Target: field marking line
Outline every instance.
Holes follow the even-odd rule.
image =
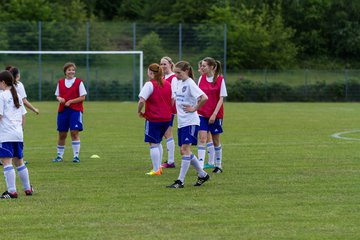
[[[357,138],[345,137],[341,135],[353,133],[360,132],[360,130],[352,130],[350,131],[340,132],[332,134],[331,137],[339,139],[350,140],[355,141],[353,140],[358,141],[360,141],[360,138]]]

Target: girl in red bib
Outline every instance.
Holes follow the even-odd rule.
[[[199,160],[205,158],[205,149],[208,131],[211,133],[215,149],[215,162],[216,168],[212,171],[215,173],[222,173],[222,147],[220,141],[220,134],[223,132],[222,125],[224,113],[223,106],[223,101],[227,94],[225,82],[223,77],[221,74],[221,63],[212,58],[208,57],[201,60],[201,69],[203,73],[199,79],[198,85],[204,92],[208,96],[208,100],[198,111],[200,117],[199,138],[198,154]]]
[[[153,165],[153,169],[145,175],[162,175],[161,162],[163,153],[161,143],[163,137],[169,126],[172,119],[172,92],[170,83],[163,79],[162,69],[159,64],[153,63],[148,68],[147,73],[150,80],[144,85],[139,94],[139,98],[137,111],[139,116],[145,118],[145,134],[144,141],[149,143],[150,149],[150,156]],[[141,111],[145,105],[145,112]]]
[[[173,136],[172,129],[173,131],[173,123],[176,112],[176,106],[174,102],[172,109],[172,119],[170,125],[164,135],[165,139],[166,137],[166,142],[168,157],[167,161],[166,161],[162,164],[162,168],[175,168],[174,156],[175,148],[175,142]],[[173,84],[175,84],[177,80],[176,79],[175,74],[173,71],[174,67],[174,63],[170,57],[165,56],[161,59],[160,64],[162,68],[163,72],[163,79],[170,83],[173,89]]]
[[[57,129],[59,133],[57,148],[57,156],[52,162],[59,162],[63,161],[63,156],[65,148],[65,143],[68,131],[70,130],[72,140],[72,144],[73,152],[74,156],[72,161],[75,163],[79,163],[80,141],[79,132],[83,130],[82,115],[84,110],[83,107],[83,102],[87,93],[82,80],[76,77],[75,76],[76,64],[69,62],[64,65],[63,69],[65,76],[65,78],[59,80],[57,86],[55,94],[57,99],[59,102],[57,122]]]

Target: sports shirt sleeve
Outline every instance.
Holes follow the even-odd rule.
[[[27,98],[26,92],[24,86],[21,82],[18,82],[16,88],[18,94],[20,95],[21,99]]]
[[[59,84],[57,84],[56,91],[55,92],[55,96],[59,96]]]
[[[223,79],[221,84],[220,93],[220,97],[227,97],[227,91],[225,81],[225,79]]]
[[[193,97],[198,98],[202,95],[206,94],[196,85],[196,83],[192,80],[190,81],[189,82],[190,92]]]
[[[87,95],[87,92],[83,83],[82,81],[79,86],[79,96],[82,96]]]
[[[150,82],[146,82],[142,89],[141,90],[138,96],[143,98],[146,100],[148,99],[153,92],[153,84]]]

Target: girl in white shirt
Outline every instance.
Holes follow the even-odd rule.
[[[18,196],[15,181],[15,170],[12,164],[14,162],[23,185],[24,190],[26,195],[32,195],[33,191],[30,184],[28,170],[23,161],[23,126],[25,118],[26,110],[22,101],[16,90],[13,75],[8,71],[0,72],[0,89],[3,90],[0,94],[0,159],[3,164],[4,170],[4,174],[7,190],[0,197],[0,199],[17,198]]]
[[[182,157],[180,173],[178,179],[172,184],[166,187],[173,188],[183,188],[186,174],[189,168],[190,164],[194,166],[198,174],[198,179],[194,186],[200,186],[209,179],[209,175],[202,169],[196,156],[191,151],[191,145],[197,145],[198,128],[200,124],[199,115],[198,117],[197,111],[207,100],[207,96],[196,84],[193,79],[194,79],[193,69],[189,63],[185,61],[181,61],[177,63],[176,62],[174,71],[178,80],[172,89],[176,102],[178,121],[178,143]]]

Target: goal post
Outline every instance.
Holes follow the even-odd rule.
[[[56,61],[64,63],[68,61],[74,61],[77,65],[81,65],[77,61],[72,59],[80,58],[82,64],[85,68],[86,73],[79,77],[87,81],[90,86],[90,69],[95,69],[99,66],[100,68],[106,66],[105,68],[112,68],[114,73],[113,74],[123,78],[123,74],[131,75],[130,72],[118,74],[122,71],[130,71],[132,67],[134,72],[133,77],[135,78],[137,72],[138,72],[139,84],[139,89],[141,89],[143,85],[143,51],[21,51],[23,50],[15,51],[8,50],[10,51],[0,51],[0,60],[4,65],[9,64],[19,68],[21,72],[25,65],[29,65],[29,70],[26,71],[28,72],[32,71],[32,73],[36,72],[35,63],[38,69],[37,73],[38,81],[39,100],[42,100],[42,84],[44,67],[46,64],[45,56],[52,56],[50,61]],[[120,55],[135,56],[134,58],[127,57],[125,61],[119,58],[113,58]],[[136,86],[133,86],[133,98],[134,98]],[[61,65],[57,65],[57,70],[62,69]],[[31,55],[33,60],[26,60],[30,58]],[[134,70],[137,66],[138,63],[138,70]],[[121,65],[126,65],[123,67],[117,67]],[[88,91],[88,97],[92,98],[90,96]],[[73,55],[70,58],[69,55]]]

